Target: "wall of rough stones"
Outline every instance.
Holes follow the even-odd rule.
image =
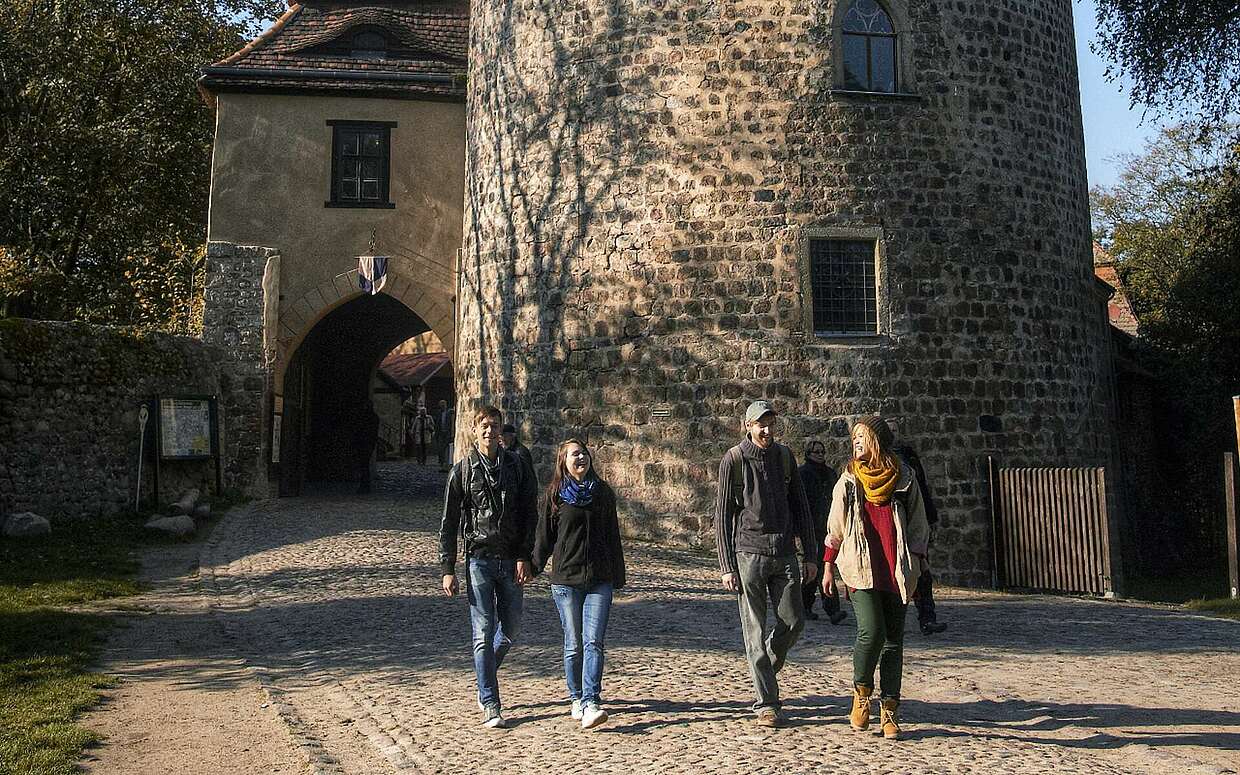
[[[1007,0],[886,3],[900,29],[902,95],[851,94],[837,88],[835,2],[719,0],[477,0],[472,8],[465,242],[461,265],[457,370],[462,412],[480,401],[496,401],[517,421],[547,463],[554,443],[571,431],[590,436],[601,471],[619,487],[631,532],[667,540],[710,541],[712,495],[719,456],[742,435],[739,418],[747,401],[766,395],[784,414],[783,434],[800,454],[804,437],[823,436],[843,456],[849,420],[876,411],[897,419],[901,436],[921,450],[943,518],[935,560],[948,581],[986,585],[991,561],[985,458],[1013,465],[1105,465],[1109,454],[1105,334],[1093,286],[1082,129],[1069,0]],[[811,233],[874,235],[881,241],[879,334],[848,339],[818,338],[809,327],[804,239]]]
[[[233,443],[241,417],[227,407],[236,405],[220,367],[220,352],[196,339],[75,323],[0,319],[0,513],[31,511],[50,518],[90,517],[132,509],[138,482],[139,433],[138,406],[155,395],[204,394],[221,396],[221,439]],[[195,487],[214,492],[214,464],[200,461],[166,461],[161,467],[161,501],[172,502],[183,489]],[[143,502],[153,497],[153,484],[149,461],[142,475]],[[230,475],[224,486],[245,488],[250,482]]]
[[[207,277],[204,292],[203,341],[217,349],[221,361],[222,411],[233,419],[225,445],[225,473],[230,481],[244,482],[246,491],[257,498],[269,495],[268,461],[270,457],[269,390],[277,351],[275,334],[281,257],[278,251],[264,247],[240,246],[223,242],[209,242],[207,254]]]

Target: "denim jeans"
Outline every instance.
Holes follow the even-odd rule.
[[[479,702],[484,706],[501,704],[496,672],[520,631],[523,605],[523,589],[515,580],[515,560],[471,556],[468,561],[468,596],[472,629],[473,656],[478,688]]]
[[[584,703],[598,703],[600,698],[604,658],[604,642],[614,590],[610,583],[600,583],[591,587],[559,585],[552,584],[552,594],[558,610],[564,634],[564,666],[569,699],[580,700]]]
[[[799,561],[795,555],[768,556],[738,552],[736,556],[741,588],[738,602],[744,642],[755,691],[754,710],[781,707],[776,674],[782,667],[788,651],[798,638],[805,626]],[[768,602],[774,609],[774,624],[768,628],[767,619]]]

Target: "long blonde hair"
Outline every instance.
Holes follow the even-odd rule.
[[[884,449],[879,439],[870,427],[862,423],[855,423],[850,434],[850,439],[856,437],[857,433],[861,432],[865,449],[859,458],[853,449],[852,459],[855,462],[862,462],[872,468],[899,468],[899,459],[890,451]]]

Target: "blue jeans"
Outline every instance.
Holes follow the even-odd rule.
[[[479,702],[484,706],[501,704],[496,672],[520,631],[523,605],[523,589],[515,580],[515,560],[471,556],[468,561],[468,596],[472,629],[472,643]]]
[[[598,703],[600,698],[604,658],[604,642],[614,590],[610,583],[600,583],[590,587],[551,585],[552,594],[558,610],[564,634],[564,664],[567,687],[570,699],[590,703]]]

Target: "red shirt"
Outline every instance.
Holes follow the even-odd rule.
[[[865,501],[862,521],[869,549],[873,578],[873,589],[899,594],[899,588],[894,577],[897,560],[897,538],[892,506],[890,502],[880,505]]]
[[[891,503],[880,505],[865,501],[862,513],[862,523],[870,553],[870,563],[873,570],[873,589],[899,594],[899,589],[895,579],[895,571],[897,559],[897,544],[895,524]],[[840,549],[829,545],[825,549],[823,559],[825,563],[835,562]]]

